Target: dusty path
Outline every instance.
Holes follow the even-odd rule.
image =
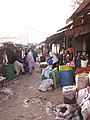
[[[6,88],[10,88],[11,92],[11,95],[6,95],[2,93],[0,93],[0,120],[54,120],[55,117],[53,111],[54,108],[63,101],[62,93],[60,88],[56,88],[58,89],[52,91],[42,92],[38,91],[38,88],[41,82],[40,77],[40,71],[38,63],[35,68],[32,75],[21,75],[16,78],[14,79],[16,80],[11,80],[8,82],[6,82],[5,86]],[[50,109],[49,109],[45,106],[47,106],[48,103]]]

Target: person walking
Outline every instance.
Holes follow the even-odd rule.
[[[28,67],[29,69],[29,74],[32,74],[32,72],[35,62],[34,60],[32,51],[30,51],[27,56]]]

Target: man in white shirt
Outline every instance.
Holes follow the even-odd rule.
[[[49,54],[53,61],[53,68],[52,66],[53,70],[57,65],[58,63],[58,59],[54,52],[51,52],[50,50]]]

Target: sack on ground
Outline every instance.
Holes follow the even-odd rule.
[[[65,97],[71,100],[75,97],[76,93],[76,87],[72,85],[68,86],[64,86],[62,90],[62,92],[64,96]]]
[[[46,79],[42,81],[39,87],[39,90],[42,91],[47,91],[50,86],[53,85],[53,80],[51,79]]]
[[[77,74],[75,78],[76,84],[77,91],[78,90],[82,89],[88,86],[89,82],[89,78],[88,74],[84,73],[80,73],[82,74]]]

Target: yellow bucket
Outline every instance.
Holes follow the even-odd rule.
[[[71,66],[59,66],[59,69],[60,71],[65,70],[73,70],[73,67]]]

